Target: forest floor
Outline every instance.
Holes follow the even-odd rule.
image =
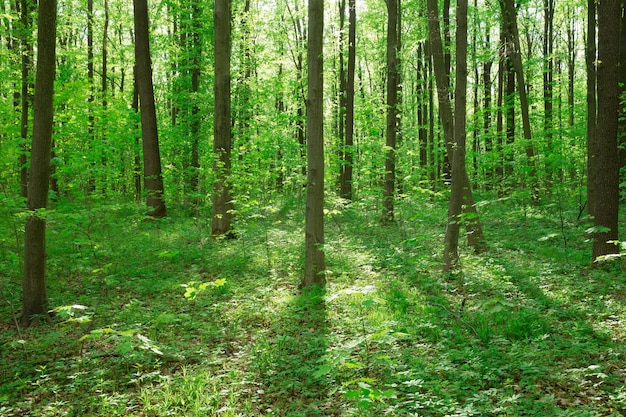
[[[421,199],[405,199],[397,205],[397,222],[382,228],[375,200],[348,205],[329,199],[326,226],[327,288],[301,292],[298,287],[303,268],[303,206],[300,198],[283,198],[277,202],[249,202],[237,216],[238,239],[219,241],[210,238],[209,209],[192,214],[172,211],[171,218],[149,221],[142,215],[144,206],[92,200],[61,202],[48,212],[48,289],[55,315],[52,322],[18,331],[12,322],[20,304],[20,263],[22,218],[4,207],[0,227],[0,416],[17,416],[609,416],[626,416],[626,270],[621,262],[590,269],[589,222],[579,221],[575,201],[566,209],[555,203],[533,209],[515,200],[485,200],[479,207],[489,247],[484,254],[474,254],[462,244],[462,271],[444,275],[441,262],[446,206],[445,197],[424,195]]]

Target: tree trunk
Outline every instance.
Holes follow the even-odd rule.
[[[497,110],[496,117],[496,146],[498,158],[493,158],[498,161],[495,169],[496,171],[496,184],[501,183],[498,190],[499,194],[503,191],[501,185],[505,177],[504,172],[504,164],[505,158],[503,157],[504,145],[504,113],[505,89],[504,85],[507,68],[506,61],[507,61],[506,54],[506,28],[501,24],[499,44],[499,48],[505,51],[503,57],[500,57],[498,65],[497,88],[497,102],[496,106]]]
[[[494,148],[493,143],[493,137],[491,131],[491,124],[492,112],[491,108],[492,94],[492,82],[491,75],[493,62],[489,60],[483,61],[483,132],[485,139],[485,154],[491,154]],[[491,170],[492,165],[488,165],[486,172],[486,185],[487,189],[491,189],[493,182],[493,174]],[[486,49],[491,49],[490,32],[490,28],[487,23],[485,30],[485,45]]]
[[[455,97],[455,137],[453,158],[451,166],[452,170],[451,192],[448,209],[448,218],[445,236],[443,262],[444,260],[444,270],[448,271],[457,267],[459,263],[458,245],[464,190],[464,180],[467,175],[465,166],[466,148],[466,96],[468,71],[467,66],[467,31],[468,25],[467,21],[468,5],[467,0],[457,0],[456,21],[456,69],[455,78],[456,82]]]
[[[214,172],[215,178],[212,203],[213,208],[212,221],[212,232],[213,236],[235,237],[232,230],[232,221],[234,206],[231,195],[231,150],[232,146],[230,89],[231,89],[230,61],[231,13],[229,0],[216,0],[214,12],[214,30],[215,72],[214,95],[215,104],[213,153],[214,151]]]
[[[544,0],[544,11],[543,54],[544,58],[543,67],[543,90],[544,112],[544,134],[548,147],[548,155],[554,155],[553,124],[553,85],[554,59],[553,55],[554,49],[553,16],[554,18],[554,0]],[[548,178],[548,185],[551,186],[554,166],[547,166],[546,171]]]
[[[48,316],[48,305],[46,285],[46,255],[45,234],[46,224],[44,211],[47,206],[50,172],[51,147],[53,124],[53,103],[56,56],[56,29],[57,7],[56,0],[40,0],[38,15],[37,67],[34,108],[33,135],[28,193],[28,208],[31,212],[26,221],[24,248],[24,278],[22,282],[23,302],[21,325],[26,327],[41,317]]]
[[[587,81],[586,85],[587,93],[587,97],[586,101],[587,107],[587,211],[592,218],[595,214],[595,209],[594,205],[596,201],[595,181],[596,167],[596,157],[595,153],[597,148],[596,139],[597,109],[596,70],[596,0],[588,0],[587,38],[586,47],[586,65]]]
[[[323,42],[324,20],[324,0],[309,0],[308,7],[308,51],[307,55],[308,71],[307,120],[307,187],[305,221],[305,271],[302,283],[303,287],[325,284],[325,273],[326,269],[324,247],[324,178],[323,89]]]
[[[167,213],[164,198],[164,191],[159,146],[155,103],[152,79],[152,73],[149,42],[149,30],[147,0],[134,0],[134,19],[136,40],[135,45],[135,55],[142,130],[144,165],[144,188],[147,194],[148,215],[156,218],[165,217]]]
[[[19,157],[20,175],[20,193],[23,198],[28,198],[28,181],[27,150],[29,119],[29,109],[31,101],[30,89],[29,88],[32,82],[30,74],[32,66],[33,46],[30,40],[31,22],[30,16],[31,10],[31,0],[21,0],[20,24],[22,33],[20,37],[21,43],[21,107],[20,136],[22,141],[21,150]]]
[[[398,72],[397,68],[398,64],[397,59],[398,49],[397,29],[398,15],[400,11],[398,5],[399,0],[387,0],[388,15],[387,38],[387,84],[386,88],[387,92],[386,109],[386,144],[385,169],[383,191],[383,202],[382,223],[388,223],[392,222],[394,218],[395,170],[395,160],[398,112],[397,104],[398,92]]]
[[[193,31],[191,35],[192,44],[192,48],[190,60],[192,104],[190,125],[191,143],[191,158],[190,169],[192,170],[189,181],[190,188],[193,195],[197,195],[199,183],[199,172],[200,168],[199,157],[199,145],[200,119],[199,98],[198,98],[201,69],[202,53],[202,43],[200,37],[200,29],[201,10],[198,2],[192,1],[191,10],[192,13],[191,20]],[[194,201],[198,204],[198,199],[194,197]]]
[[[443,128],[446,145],[450,148],[447,155],[453,159],[453,153],[452,146],[454,142],[454,122],[449,93],[445,79],[445,68],[444,64],[437,4],[437,0],[428,0],[428,16],[429,36],[435,76],[437,87],[437,93],[439,101],[439,110]],[[484,237],[477,209],[476,209],[472,191],[467,172],[463,170],[462,174],[463,205],[462,205],[464,212],[468,214],[466,224],[468,244],[473,247],[475,251],[479,252],[485,250],[485,244]],[[452,159],[448,162],[452,164]]]
[[[622,2],[620,13],[621,18],[620,20],[619,65],[619,88],[620,96],[621,98],[626,91],[626,4]],[[619,143],[618,150],[619,167],[622,172],[626,167],[626,108],[621,104],[619,112],[618,143]],[[621,184],[624,179],[622,175],[620,182]],[[625,187],[621,186],[621,190],[623,191]]]
[[[104,0],[104,20],[102,40],[102,56],[101,95],[102,114],[106,116],[108,104],[107,98],[108,76],[108,39],[109,17],[109,7],[108,0]],[[107,180],[107,172],[106,168],[107,162],[107,146],[101,146],[101,155],[100,155],[102,167],[99,181],[101,184],[102,193],[106,194],[109,183]],[[107,139],[106,130],[107,132],[107,124],[102,124],[102,134],[99,140],[104,144]]]
[[[346,82],[345,123],[345,144],[342,157],[341,186],[340,193],[341,197],[350,200],[353,198],[353,188],[352,184],[353,180],[354,146],[354,112],[355,90],[355,74],[356,52],[356,0],[348,0],[349,14],[348,51],[347,78]]]
[[[539,200],[537,181],[537,173],[534,160],[534,153],[529,113],[529,107],[521,56],[521,51],[519,39],[519,33],[517,25],[517,16],[515,8],[514,0],[500,0],[500,4],[503,18],[503,24],[510,28],[506,32],[513,36],[508,40],[512,47],[511,58],[517,80],[518,92],[520,100],[520,107],[522,115],[522,120],[526,154],[527,160],[528,172],[523,175],[529,179],[528,187],[530,188],[531,198],[534,204],[538,204]]]
[[[597,230],[594,234],[592,258],[595,262],[601,256],[619,253],[619,246],[615,243],[618,239],[619,179],[619,167],[617,143],[618,123],[619,93],[618,79],[619,47],[620,6],[617,1],[602,1],[597,4],[598,18],[597,96],[598,100],[598,111],[595,143],[596,147],[595,158],[595,194],[596,200],[594,204],[595,220],[594,225]]]
[[[139,152],[140,144],[140,135],[136,135],[134,139],[135,147],[133,151],[133,176],[135,195],[135,200],[140,203],[141,200],[142,187],[141,174],[141,153]],[[133,69],[133,97],[131,106],[135,115],[139,115],[139,95],[138,91],[137,70],[136,64]],[[135,131],[139,131],[139,123],[137,122],[138,118],[135,119]]]

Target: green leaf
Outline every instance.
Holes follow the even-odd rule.
[[[332,366],[328,365],[320,365],[317,370],[313,373],[313,377],[317,379],[322,377],[328,374],[332,368]]]
[[[115,351],[119,354],[124,355],[128,353],[133,350],[133,347],[131,342],[127,340],[121,343],[117,346]]]
[[[361,390],[359,389],[355,390],[349,390],[345,393],[345,397],[350,400],[353,400],[361,398]]]

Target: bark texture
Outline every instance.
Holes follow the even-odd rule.
[[[308,70],[307,119],[307,185],[305,223],[305,272],[302,282],[303,287],[315,285],[324,285],[326,269],[324,247],[324,150],[323,119],[323,41],[324,19],[324,0],[309,0],[308,7],[308,52],[307,56]]]
[[[139,96],[144,164],[144,186],[147,196],[148,215],[158,218],[165,217],[167,213],[164,198],[164,191],[158,137],[157,121],[153,87],[149,40],[149,26],[147,0],[134,0],[135,50],[136,71],[138,92]]]
[[[231,128],[231,108],[230,93],[231,85],[230,62],[231,14],[229,0],[216,0],[214,12],[214,27],[215,31],[214,40],[215,62],[214,105],[215,109],[214,122],[214,140],[213,145],[215,178],[212,203],[213,208],[212,221],[212,236],[221,236],[232,237],[232,219],[234,206],[231,195],[231,185],[230,181],[232,137]]]
[[[468,71],[467,66],[467,19],[468,5],[467,0],[457,0],[456,21],[456,72],[455,77],[456,81],[455,96],[455,132],[454,150],[451,167],[452,171],[451,191],[448,209],[448,218],[444,243],[444,270],[450,270],[455,268],[459,265],[458,242],[460,229],[464,190],[464,180],[467,176],[465,163],[466,153],[466,96]]]
[[[31,212],[26,221],[25,233],[24,274],[22,283],[23,297],[23,307],[21,321],[21,326],[28,326],[39,318],[48,316],[48,305],[46,285],[46,255],[45,232],[46,227],[45,214],[40,211],[47,207],[50,172],[50,167],[53,121],[53,105],[56,51],[56,29],[57,7],[56,0],[40,0],[38,16],[37,61],[31,160],[28,190],[28,208]]]
[[[603,1],[597,3],[598,21],[597,97],[598,101],[598,111],[595,143],[596,147],[595,156],[595,202],[593,203],[596,232],[594,236],[592,256],[594,262],[600,256],[619,253],[619,248],[615,243],[618,238],[619,180],[619,166],[617,141],[619,98],[618,77],[620,8],[619,1]]]
[[[398,31],[397,27],[399,10],[398,4],[398,0],[387,0],[387,6],[388,12],[386,56],[387,62],[387,68],[386,135],[385,171],[383,189],[383,202],[382,223],[389,223],[393,221],[394,217],[394,202],[396,178],[395,156],[398,124],[398,108],[397,104],[398,98]]]

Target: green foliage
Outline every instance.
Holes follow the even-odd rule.
[[[495,200],[480,207],[490,239],[490,252],[480,255],[464,254],[462,274],[451,276],[440,273],[440,249],[446,204],[435,205],[427,193],[419,200],[406,199],[398,208],[399,223],[382,228],[365,201],[346,205],[329,199],[328,286],[300,293],[297,286],[302,268],[301,235],[302,213],[297,199],[277,200],[266,206],[250,205],[238,224],[239,240],[213,241],[201,221],[174,214],[168,220],[144,222],[143,207],[85,199],[81,208],[63,201],[49,211],[49,291],[56,318],[48,326],[18,331],[7,321],[0,336],[0,409],[4,415],[95,415],[232,415],[321,416],[330,414],[371,416],[390,415],[618,415],[626,411],[622,382],[626,353],[621,342],[626,332],[623,301],[626,289],[622,267],[588,269],[585,224],[567,220],[577,218],[576,203],[566,213],[568,246],[546,236],[562,232],[556,206],[521,209],[515,199]],[[2,223],[2,244],[13,249],[11,223]],[[19,292],[4,290],[8,301],[19,306]],[[10,317],[10,304],[0,303],[2,316]],[[12,278],[4,288],[17,289]]]

